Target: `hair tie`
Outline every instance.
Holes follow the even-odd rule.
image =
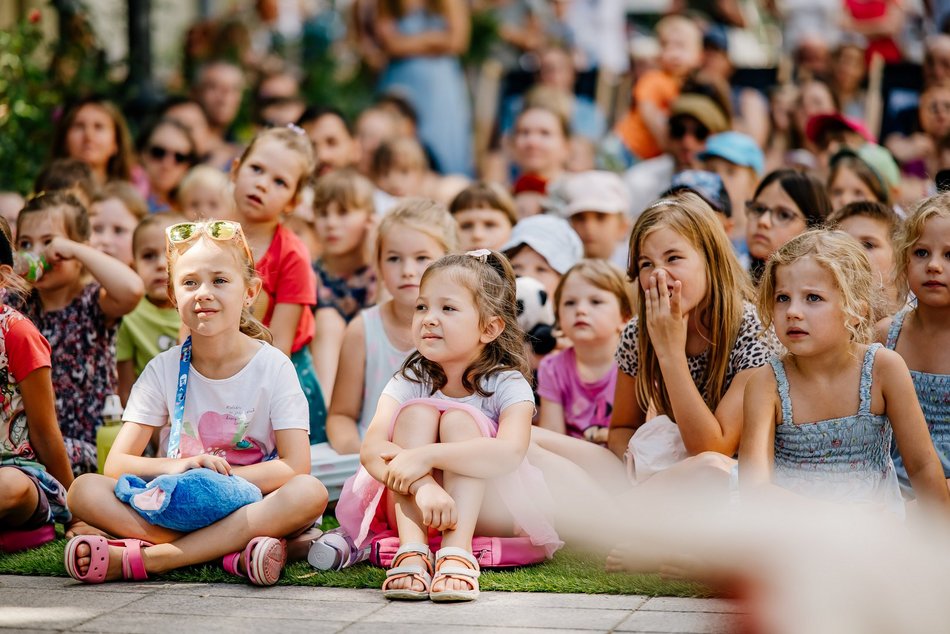
[[[306,136],[306,133],[304,129],[300,127],[293,123],[288,123],[285,127],[295,134],[299,136]]]
[[[479,250],[468,251],[465,255],[476,259],[482,262],[487,263],[489,254],[491,256],[491,251],[487,249],[477,249]]]

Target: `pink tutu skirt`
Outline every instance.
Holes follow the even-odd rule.
[[[513,472],[494,478],[492,483],[513,519],[518,533],[528,537],[534,545],[544,547],[549,557],[563,545],[552,524],[553,501],[540,470],[525,460]],[[386,487],[375,479],[362,467],[344,483],[342,494],[336,508],[336,514],[341,526],[351,536],[358,547],[366,543],[375,535],[396,527],[389,527],[386,518],[385,497]],[[409,400],[401,404],[390,422],[388,438],[392,439],[395,422],[400,412],[410,405],[426,404],[442,412],[454,409],[461,410],[472,416],[484,437],[496,437],[498,425],[478,409],[467,404],[441,399],[423,398]]]

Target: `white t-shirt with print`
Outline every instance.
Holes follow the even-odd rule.
[[[383,390],[383,394],[391,397],[401,404],[411,399],[431,398],[467,404],[481,411],[492,421],[498,422],[501,414],[506,408],[518,402],[527,401],[534,404],[534,398],[531,386],[522,374],[516,371],[503,371],[491,375],[482,379],[482,388],[493,395],[487,397],[474,393],[468,396],[459,398],[448,397],[439,390],[430,395],[430,386],[408,380],[398,373],[392,378]]]
[[[261,347],[243,369],[227,379],[208,379],[191,367],[187,384],[180,449],[182,458],[207,453],[223,456],[231,465],[249,465],[276,457],[275,430],[298,429],[309,430],[309,415],[308,404],[291,361],[284,353],[262,341]],[[171,416],[174,411],[179,372],[180,346],[176,346],[152,358],[134,385],[122,420],[163,428],[161,432],[160,455],[165,456]]]

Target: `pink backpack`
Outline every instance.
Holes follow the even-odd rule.
[[[472,541],[473,554],[482,568],[506,568],[541,563],[547,559],[545,548],[532,543],[528,537],[483,537],[475,536]],[[399,547],[399,538],[395,531],[389,530],[378,534],[372,538],[369,559],[374,565],[389,568],[395,554]],[[437,550],[441,544],[441,536],[435,536],[430,539],[430,548]]]

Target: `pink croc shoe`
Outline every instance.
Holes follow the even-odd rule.
[[[135,539],[108,540],[100,536],[92,535],[81,535],[71,538],[66,546],[64,557],[66,571],[73,578],[84,583],[95,584],[104,582],[107,573],[109,562],[109,546],[124,547],[122,555],[122,578],[126,580],[146,580],[148,577],[145,569],[141,551],[143,547],[148,547],[154,545],[146,541]],[[76,563],[78,546],[84,543],[90,547],[90,564],[85,574],[80,574]]]
[[[226,572],[241,577],[247,577],[252,584],[260,586],[270,586],[276,584],[280,577],[286,561],[286,549],[284,540],[280,540],[272,537],[260,536],[252,539],[243,551],[247,574],[242,573],[237,566],[242,552],[234,552],[224,556],[222,563]]]

